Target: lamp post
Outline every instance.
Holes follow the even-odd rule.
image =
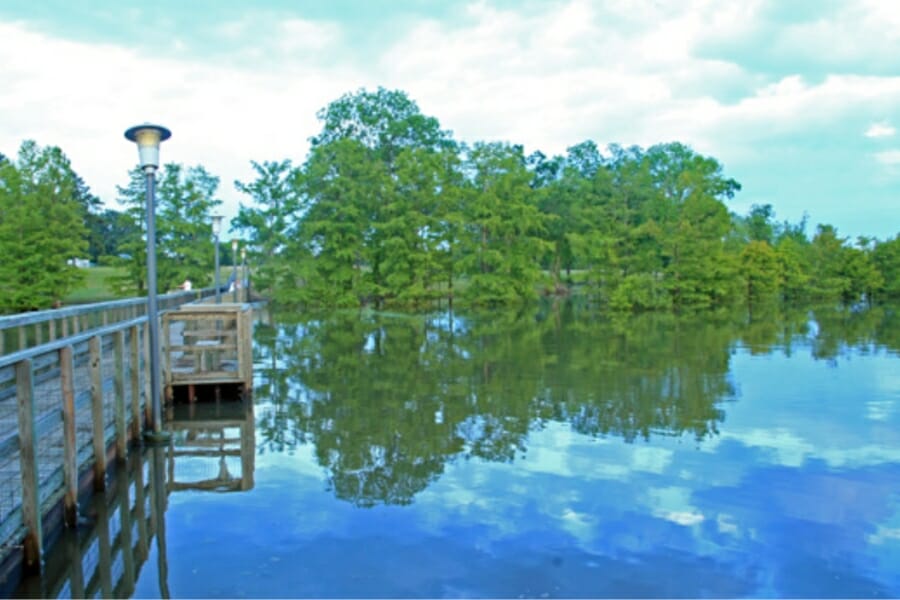
[[[246,290],[245,293],[245,301],[248,302],[250,301],[249,294],[249,287],[248,285],[249,281],[247,276],[246,265],[246,247],[241,247],[241,269],[242,289]]]
[[[164,441],[167,437],[162,431],[159,341],[159,329],[157,299],[156,247],[155,232],[155,174],[159,164],[159,147],[161,142],[171,137],[171,132],[163,126],[144,124],[129,128],[125,133],[126,139],[135,142],[138,146],[140,165],[146,176],[147,263],[147,274],[149,349],[152,419],[150,432],[145,432],[145,438],[151,441]]]
[[[221,296],[219,254],[219,238],[223,216],[219,215],[212,215],[212,231],[214,235],[214,242],[215,248],[214,252],[215,258],[214,283],[215,287],[215,300],[216,304],[221,304]]]
[[[232,276],[234,289],[233,292],[233,301],[236,303],[238,300],[238,291],[237,268],[237,253],[239,241],[237,238],[233,238],[231,243],[232,249],[233,275]]]

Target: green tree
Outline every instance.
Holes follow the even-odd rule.
[[[773,299],[780,288],[780,267],[777,253],[765,240],[753,240],[745,246],[740,256],[741,274],[746,284],[746,300],[751,305],[762,303]]]
[[[466,168],[470,178],[469,196],[465,214],[466,234],[461,241],[464,255],[459,265],[468,278],[468,285],[464,294],[467,301],[474,304],[493,304],[514,302],[536,297],[536,287],[542,276],[539,262],[540,256],[550,247],[544,239],[546,217],[541,214],[534,200],[530,183],[531,179],[521,147],[502,143],[476,143],[467,157]]]
[[[16,162],[5,160],[0,163],[0,252],[4,258],[0,266],[0,279],[3,289],[0,295],[0,310],[8,312],[48,308],[59,302],[83,277],[82,271],[69,263],[73,259],[83,257],[87,247],[82,205],[79,201],[79,179],[72,169],[69,160],[58,147],[39,147],[34,141],[25,141],[21,145]]]
[[[292,287],[296,283],[291,274],[291,264],[285,255],[292,242],[289,233],[298,218],[299,202],[296,183],[297,173],[289,160],[277,162],[269,161],[261,163],[251,162],[257,178],[249,183],[235,181],[236,189],[250,197],[250,204],[240,204],[237,216],[232,222],[232,227],[243,234],[249,246],[249,260],[256,265],[254,272],[254,285],[261,289],[272,290]]]
[[[371,221],[369,208],[374,199],[389,182],[382,162],[361,142],[351,139],[339,139],[313,148],[298,180],[303,218],[298,222],[295,239],[300,242],[289,250],[288,256],[295,264],[294,274],[298,284],[278,299],[285,301],[299,301],[327,306],[357,306],[381,291],[374,278],[371,267],[374,250],[370,244]]]
[[[214,266],[214,251],[211,228],[211,213],[222,202],[214,197],[220,180],[200,166],[185,168],[179,164],[169,163],[158,172],[155,200],[158,291],[162,292],[176,287],[188,278],[197,285],[209,285],[212,279]],[[126,268],[126,274],[118,280],[120,292],[127,294],[143,294],[146,289],[146,240],[145,175],[138,167],[129,171],[129,185],[118,188],[120,204],[126,207],[125,213],[131,221],[130,235],[120,246],[125,256],[121,262]]]
[[[872,259],[881,276],[883,284],[878,292],[888,298],[893,299],[900,298],[900,233],[892,239],[888,239],[882,242],[876,242],[872,254]]]

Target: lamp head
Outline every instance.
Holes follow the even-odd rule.
[[[237,252],[239,240],[237,238],[233,238],[231,244],[232,248],[232,252],[236,253]]]
[[[211,215],[212,223],[212,231],[215,236],[218,237],[221,230],[221,226],[223,218],[221,215]]]
[[[246,259],[246,247],[242,247],[244,248],[241,248],[241,257],[242,261],[245,261]]]
[[[171,137],[171,132],[167,128],[160,126],[147,123],[129,128],[125,133],[125,137],[130,141],[136,142],[138,146],[140,165],[145,171],[152,171],[159,167],[159,147],[161,142]]]

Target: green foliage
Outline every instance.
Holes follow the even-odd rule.
[[[883,285],[875,292],[891,299],[900,298],[900,233],[892,239],[881,242],[877,242],[872,252],[872,259],[876,268],[882,276]]]
[[[214,266],[214,250],[211,226],[211,212],[222,202],[214,197],[220,180],[200,166],[185,168],[178,164],[167,164],[158,172],[155,196],[157,272],[157,288],[160,293],[177,287],[187,278],[197,286],[210,285]],[[130,179],[127,186],[119,188],[119,202],[126,207],[125,214],[129,222],[127,238],[118,247],[125,256],[120,262],[126,274],[117,281],[120,294],[144,294],[146,289],[146,177],[138,167],[129,172]]]
[[[251,163],[257,178],[249,183],[235,181],[236,189],[250,197],[250,205],[240,204],[237,216],[232,222],[232,227],[243,235],[248,247],[248,261],[258,266],[254,272],[254,284],[262,289],[291,290],[297,283],[292,276],[287,254],[290,243],[289,233],[296,220],[299,204],[295,182],[298,173],[289,160],[278,162]]]
[[[772,300],[780,289],[780,266],[777,252],[764,240],[753,240],[744,247],[740,257],[741,273],[746,283],[746,299],[748,303],[755,304]]]
[[[806,236],[806,217],[799,223],[777,222],[771,204],[753,205],[746,216],[730,215],[725,205],[741,188],[717,160],[676,141],[647,148],[610,145],[603,154],[590,139],[569,148],[564,156],[524,155],[521,146],[508,143],[459,144],[403,92],[380,89],[346,94],[317,113],[322,125],[304,165],[294,170],[288,162],[255,164],[256,182],[235,185],[252,199],[253,207],[242,207],[234,225],[252,240],[259,282],[276,300],[319,306],[422,306],[441,299],[477,306],[516,303],[544,294],[583,293],[596,303],[620,311],[726,307],[739,298],[753,302],[809,298],[851,303],[897,293],[895,252],[888,242],[850,246],[825,224],[812,242]]]
[[[48,308],[58,303],[83,277],[83,271],[67,263],[73,259],[82,258],[87,249],[83,199],[87,189],[72,169],[68,159],[58,147],[39,147],[34,141],[26,141],[21,145],[16,162],[5,160],[0,163],[0,255],[4,256],[0,264],[0,311],[11,312]]]
[[[469,199],[464,215],[466,225],[461,244],[463,256],[459,266],[470,282],[463,295],[469,303],[478,304],[508,303],[535,297],[535,288],[541,277],[538,259],[548,246],[542,237],[545,218],[538,209],[530,185],[531,176],[527,170],[521,147],[498,143],[477,143],[469,153],[466,169],[471,174]]]

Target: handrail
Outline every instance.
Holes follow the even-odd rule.
[[[24,360],[35,358],[42,355],[57,351],[64,347],[84,343],[97,336],[103,336],[138,325],[144,324],[149,318],[146,315],[125,321],[121,321],[77,334],[72,334],[66,337],[5,355],[0,356],[0,369],[13,365]]]
[[[0,316],[0,330],[25,325],[31,325],[45,322],[50,320],[84,315],[109,310],[127,308],[135,306],[143,306],[147,301],[147,297],[136,297],[121,300],[109,301],[72,306],[61,308],[43,310],[4,316]],[[179,300],[186,300],[209,297],[215,293],[215,288],[210,287],[195,291],[183,291],[157,296],[160,304],[168,304],[172,301]]]

